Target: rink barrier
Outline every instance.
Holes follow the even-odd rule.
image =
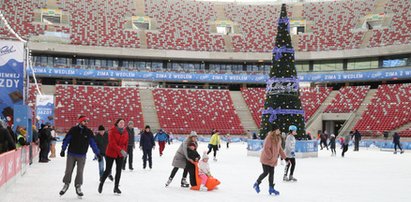
[[[23,146],[18,149],[7,152],[0,155],[0,196],[3,191],[5,192],[10,185],[14,184],[16,180],[20,177],[24,175],[28,168],[28,167],[32,161],[38,159],[39,150],[37,145],[33,144],[30,146]],[[34,158],[30,159],[30,149],[32,149],[31,152]]]
[[[359,144],[360,147],[370,148],[374,148],[376,147],[382,149],[394,149],[394,143],[391,141],[393,140],[361,140]],[[400,142],[402,149],[407,150],[411,150],[411,142]]]
[[[301,141],[296,141],[295,149],[296,153],[296,158],[319,157],[318,156],[318,142],[315,140],[305,140]],[[250,156],[260,156],[261,151],[263,147],[263,140],[248,140],[247,143],[247,155]]]

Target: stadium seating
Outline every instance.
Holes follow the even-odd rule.
[[[330,105],[323,111],[326,113],[348,113],[355,112],[361,104],[370,88],[370,86],[347,86],[341,88],[336,96],[332,101]]]
[[[279,14],[280,5],[274,4],[218,3],[181,0],[145,0],[145,15],[151,18],[153,30],[147,30],[143,38],[138,30],[128,29],[126,25],[136,13],[133,0],[94,1],[88,0],[56,1],[58,9],[63,10],[63,15],[68,16],[69,23],[49,25],[37,22],[40,20],[35,16],[38,9],[47,8],[47,1],[3,0],[0,7],[9,23],[14,30],[25,38],[41,35],[52,26],[52,30],[70,35],[71,44],[80,45],[135,48],[140,48],[142,44],[146,44],[149,49],[165,49],[221,52],[227,50],[227,46],[231,46],[235,52],[270,52],[273,46],[273,38],[276,34],[277,24],[276,20]],[[308,26],[305,33],[300,36],[295,48],[299,51],[319,51],[353,49],[361,47],[365,31],[358,28],[358,24],[366,15],[374,13],[376,0],[363,1],[357,0],[350,1],[312,2],[303,4],[301,18],[306,20]],[[411,43],[411,37],[409,31],[411,24],[411,2],[402,0],[388,0],[384,8],[387,17],[393,15],[390,25],[373,29],[369,47],[375,47]],[[224,36],[212,32],[212,25],[217,20],[231,20],[234,24],[234,34],[230,34],[232,44],[225,44]],[[13,37],[4,27],[0,25],[0,37]],[[293,4],[288,5],[289,16],[293,19]],[[224,11],[216,12],[222,6]],[[141,38],[147,41],[141,42]]]
[[[107,128],[112,127],[118,118],[123,118],[126,122],[130,121],[134,121],[135,127],[142,128],[144,127],[144,123],[142,113],[139,90],[135,88],[92,86],[66,85],[62,85],[56,84],[56,91],[55,100],[56,105],[55,114],[55,124],[58,130],[66,131],[77,123],[77,120],[80,115],[85,115],[90,118],[89,127],[96,129],[99,125],[103,125]]]
[[[332,89],[333,88],[319,87],[313,88],[304,88],[300,89],[300,95],[302,103],[302,106],[305,112],[305,119],[308,120],[313,115],[328,96]],[[241,91],[246,102],[258,127],[260,126],[261,122],[261,111],[264,106],[264,102],[265,90],[264,88],[242,88]]]
[[[389,131],[399,127],[411,121],[411,113],[409,113],[411,110],[411,84],[389,84],[387,85],[380,85],[376,94],[372,100],[370,105],[368,105],[367,110],[363,112],[361,119],[359,120],[354,128],[360,131]]]
[[[399,133],[401,137],[411,137],[411,128],[406,129],[408,130],[404,130],[400,132]]]
[[[187,134],[193,131],[195,131],[200,134],[210,134],[212,128],[220,131],[220,134],[224,134],[228,133],[233,134],[243,134],[244,130],[239,118],[236,113],[228,90],[205,90],[183,89],[155,89],[153,93],[159,121],[161,127],[167,131],[179,134]]]
[[[29,86],[29,90],[28,95],[27,104],[32,110],[33,119],[32,119],[34,123],[35,121],[35,117],[36,101],[37,91],[36,87],[34,83],[30,83]],[[42,84],[40,83],[38,83],[39,89],[41,91]]]

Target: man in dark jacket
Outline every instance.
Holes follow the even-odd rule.
[[[361,139],[361,135],[359,131],[357,130],[355,130],[355,131],[352,138],[354,138],[354,151],[359,151],[359,143]]]
[[[133,151],[135,147],[135,142],[134,135],[135,137],[134,129],[134,125],[133,121],[129,121],[128,125],[126,128],[129,136],[128,141],[128,147],[127,151],[128,155],[129,169],[132,170],[133,170]],[[123,170],[125,170],[127,159],[127,157],[125,157],[123,166]]]
[[[42,125],[39,136],[40,142],[40,149],[39,162],[46,163],[47,163],[51,160],[48,157],[49,147],[50,149],[50,144],[52,137],[51,133],[51,129],[49,128],[50,124],[45,124],[47,125]]]
[[[71,128],[63,140],[62,149],[60,155],[62,157],[64,157],[66,148],[68,147],[68,153],[67,157],[65,175],[63,179],[64,185],[60,193],[61,196],[66,192],[71,182],[72,173],[75,166],[77,163],[77,174],[75,180],[75,186],[76,194],[81,197],[84,194],[81,190],[81,186],[83,183],[83,173],[86,160],[86,156],[89,145],[93,150],[99,161],[101,161],[102,157],[98,148],[95,141],[93,132],[87,127],[88,122],[88,118],[84,116],[80,116],[78,120],[79,124]]]
[[[400,136],[396,131],[393,136],[394,150],[395,148],[394,154],[398,153],[397,152],[397,147],[399,148],[401,152],[400,152],[402,155],[403,151],[400,144]]]
[[[141,133],[140,142],[140,148],[143,152],[143,169],[145,169],[147,164],[147,160],[148,160],[150,170],[152,167],[152,151],[155,147],[154,138],[152,133],[150,130],[150,126],[146,125],[145,130]]]
[[[6,128],[7,126],[8,125],[4,121],[0,119],[0,154],[11,150],[16,149],[16,145],[13,140],[13,139]]]
[[[101,158],[101,161],[98,161],[99,165],[99,172],[101,178],[104,172],[104,158],[106,156],[105,153],[107,148],[108,142],[108,134],[105,130],[104,126],[102,125],[101,124],[98,128],[98,131],[95,136],[95,140],[100,152],[100,154],[103,158]],[[114,179],[112,175],[111,174],[108,177],[112,182]]]

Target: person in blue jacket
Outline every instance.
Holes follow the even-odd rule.
[[[154,138],[154,139],[158,141],[159,149],[160,156],[164,155],[163,154],[163,152],[165,148],[166,142],[169,142],[169,137],[167,133],[165,133],[163,129],[159,129],[159,130],[156,134]]]

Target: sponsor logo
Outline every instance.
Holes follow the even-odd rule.
[[[7,55],[5,54],[10,54],[14,52],[16,52],[16,51],[13,46],[3,46],[0,50],[0,56]]]

